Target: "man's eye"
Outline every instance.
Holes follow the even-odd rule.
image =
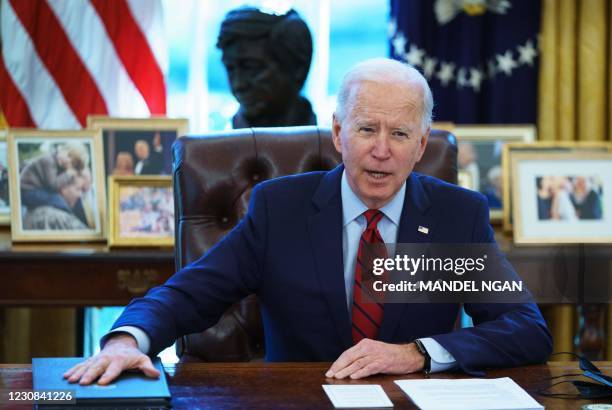
[[[367,127],[363,126],[359,128],[360,133],[361,132],[368,133],[372,133],[374,132],[374,128],[372,127]]]
[[[261,62],[254,60],[246,60],[242,63],[241,67],[246,70],[260,70],[263,68],[263,64]]]
[[[399,131],[397,131],[393,133],[393,136],[398,139],[406,139],[408,138],[408,134],[405,132]]]

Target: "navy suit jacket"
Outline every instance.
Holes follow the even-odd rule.
[[[267,361],[332,361],[352,345],[351,329],[343,274],[341,180],[342,165],[329,172],[316,172],[280,178],[261,183],[253,190],[247,215],[228,235],[198,260],[181,269],[162,286],[152,289],[145,297],[132,301],[113,327],[128,325],[140,327],[151,337],[151,353],[156,353],[182,335],[201,331],[215,324],[230,305],[251,293],[259,295],[265,331],[266,357]],[[378,339],[389,343],[406,343],[422,337],[432,337],[453,355],[462,369],[471,372],[488,367],[510,366],[546,361],[551,351],[551,337],[536,304],[466,304],[465,309],[473,318],[476,327],[453,331],[459,304],[425,304],[386,304]],[[408,179],[398,236],[399,243],[438,242],[455,243],[495,241],[488,221],[488,206],[485,198],[480,194],[413,172]],[[429,227],[428,236],[418,232],[418,225]]]

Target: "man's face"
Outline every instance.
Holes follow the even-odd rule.
[[[266,43],[265,39],[251,40],[240,39],[230,44],[224,49],[222,59],[227,71],[232,92],[240,104],[246,117],[251,119],[263,116],[273,115],[284,110],[287,102],[299,92],[294,81],[289,73],[282,69],[266,50]]]
[[[135,152],[137,157],[142,160],[147,159],[149,156],[149,149],[148,144],[144,143],[137,143],[135,146]]]
[[[422,133],[420,120],[422,95],[421,89],[415,85],[394,85],[369,82],[362,82],[353,86],[343,122],[334,116],[332,132],[335,148],[341,153],[349,185],[356,194],[370,209],[378,209],[388,203],[399,190],[424,152],[429,132]]]
[[[70,207],[73,208],[78,200],[82,197],[82,182],[78,177],[73,183],[67,185],[60,189],[60,193],[64,198]]]

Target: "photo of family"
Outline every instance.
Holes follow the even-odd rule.
[[[127,187],[120,188],[119,195],[119,224],[121,237],[158,237],[163,236],[174,237],[174,214],[173,195],[172,188],[160,187]]]
[[[10,209],[9,194],[8,171],[8,166],[7,143],[4,135],[0,132],[0,225],[2,225],[10,223]]]
[[[612,243],[612,202],[610,198],[612,191],[612,153],[587,151],[577,152],[513,152],[511,158],[514,241],[518,244],[565,243]]]
[[[556,176],[549,175],[536,177],[538,220],[561,220],[565,221],[582,220],[602,220],[602,211],[603,185],[601,179],[596,176]]]
[[[171,146],[177,136],[176,131],[104,131],[103,136],[105,143],[106,175],[124,176],[135,175],[169,175],[172,169]]]
[[[472,182],[472,189],[480,192],[484,194],[488,201],[490,209],[502,209],[502,178],[501,161],[502,141],[496,141],[470,142],[459,142],[458,147],[458,169],[470,175],[470,179]]]
[[[99,185],[95,175],[99,162],[96,158],[94,133],[90,132],[91,137],[53,137],[14,135],[9,143],[15,164],[11,169],[12,173],[11,180],[12,198],[15,199],[12,215],[14,239],[34,240],[45,239],[54,240],[103,239],[103,229]],[[63,231],[60,236],[55,231]]]
[[[172,181],[172,176],[128,176],[124,177],[110,176],[109,181],[111,224],[111,233],[108,240],[112,246],[172,246],[174,242],[174,207]]]
[[[486,197],[489,205],[491,222],[501,222],[503,217],[503,211],[506,205],[504,201],[504,190],[505,178],[502,160],[504,146],[510,143],[524,143],[533,141],[535,137],[535,127],[531,125],[519,125],[515,126],[495,125],[456,125],[453,131],[458,140],[458,153],[457,159],[459,171],[468,174],[472,185],[470,189],[480,192]]]
[[[503,210],[503,228],[505,232],[512,232],[513,230],[513,184],[513,173],[511,165],[513,161],[514,156],[527,153],[538,155],[545,159],[550,155],[563,154],[573,155],[575,158],[579,158],[590,153],[603,153],[610,152],[611,148],[610,144],[604,142],[586,141],[579,142],[573,141],[540,141],[532,143],[508,143],[504,145],[502,155],[502,164],[504,181],[503,186],[503,203],[507,204]],[[547,170],[540,174],[543,175],[554,175]],[[561,175],[567,170],[563,170]],[[535,180],[531,183],[537,183]]]
[[[146,119],[133,119],[90,116],[87,123],[90,128],[102,130],[105,164],[105,177],[112,176],[125,176],[140,175],[144,176],[163,175],[170,175],[172,171],[172,158],[171,147],[176,138],[186,134],[188,125],[187,120],[181,119],[156,118]]]

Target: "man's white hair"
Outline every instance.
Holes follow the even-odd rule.
[[[394,84],[403,83],[407,85],[417,84],[421,87],[423,100],[421,102],[421,128],[423,133],[431,126],[433,113],[433,97],[429,86],[426,80],[420,72],[412,66],[392,59],[384,58],[372,58],[359,63],[346,73],[343,79],[337,99],[337,103],[335,115],[342,122],[346,116],[348,105],[352,103],[351,98],[351,91],[355,86],[364,81],[369,81]]]

